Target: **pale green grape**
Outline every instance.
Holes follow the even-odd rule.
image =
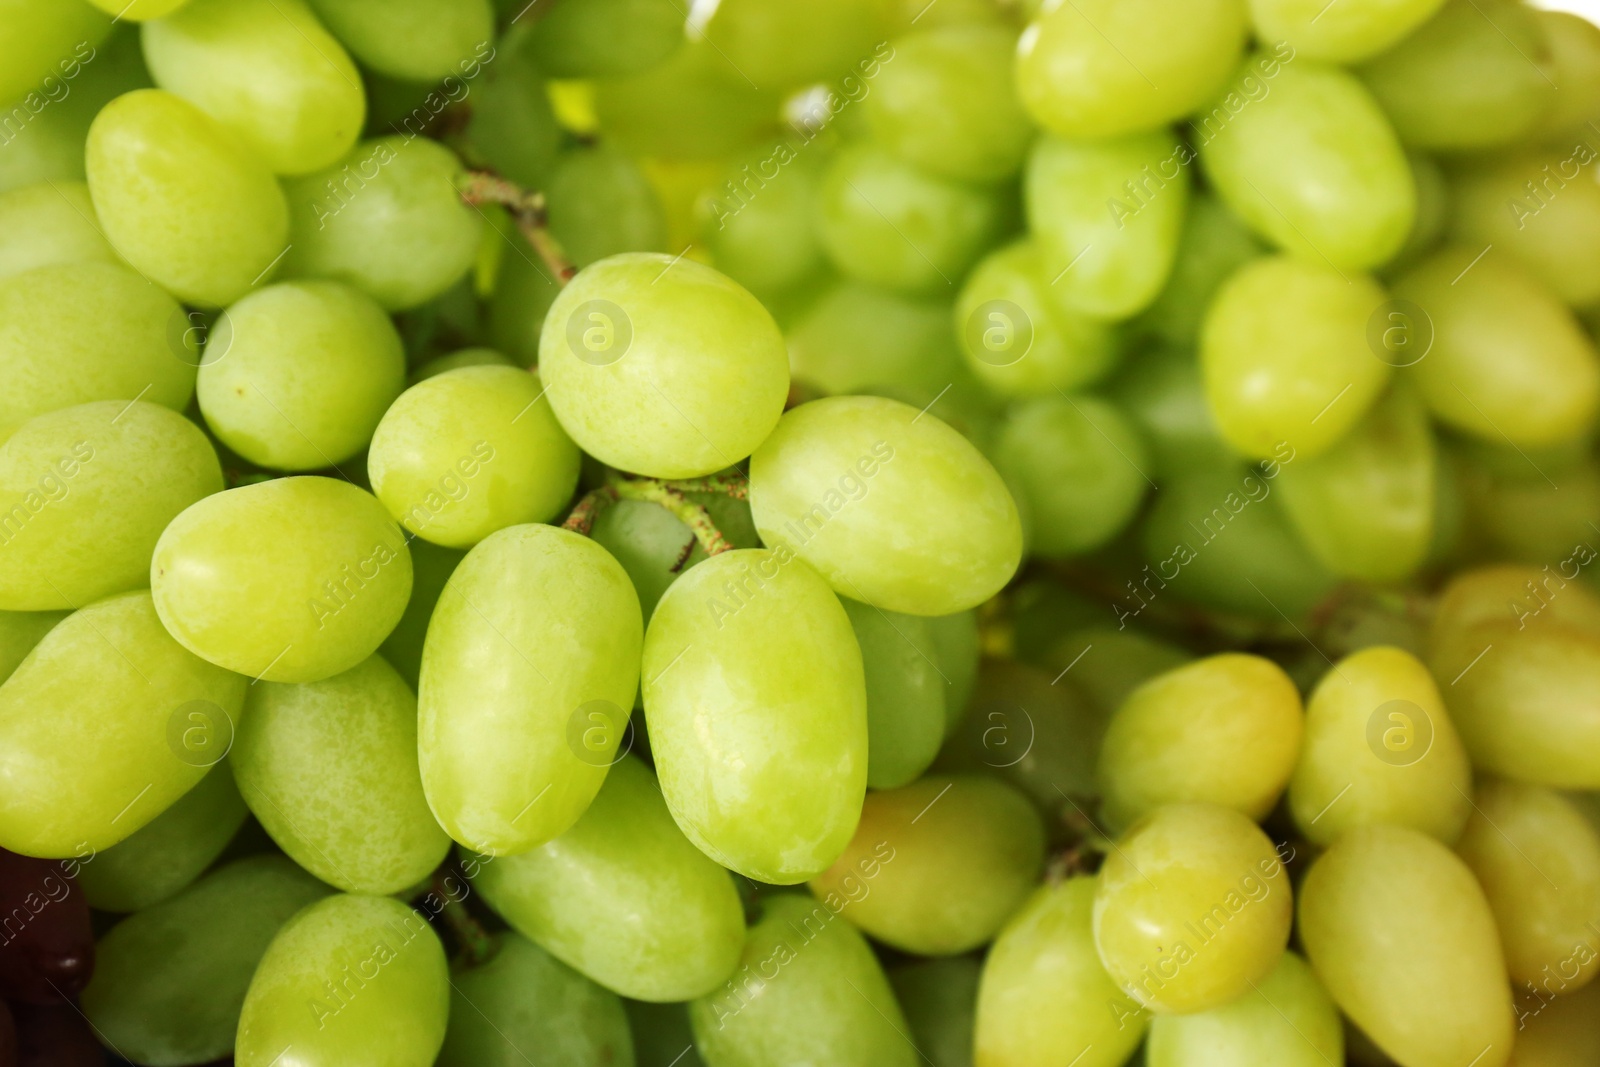
[[[719,554],[685,574],[661,598],[645,638],[643,698],[652,750],[668,805],[689,839],[720,863],[752,879],[781,885],[801,882],[825,870],[847,845],[858,819],[868,771],[868,718],[861,652],[846,613],[825,583],[788,549],[740,550]]]
[[[1437,12],[1445,0],[1345,0],[1332,7],[1324,0],[1248,0],[1258,38],[1267,43],[1287,42],[1297,57],[1346,63],[1368,58],[1401,41]]]
[[[690,528],[664,508],[651,501],[620,500],[604,508],[595,521],[589,535],[616,558],[626,570],[638,594],[644,619],[647,623],[665,590],[683,573],[708,557]],[[721,494],[697,493],[685,495],[705,508],[720,532],[735,548],[755,548],[760,546],[746,503]]]
[[[1282,45],[1276,53],[1260,53],[1248,60],[1225,92],[1193,120],[1193,133],[1207,174],[1223,201],[1256,231],[1272,243],[1313,264],[1335,270],[1365,270],[1387,261],[1401,248],[1411,230],[1416,212],[1416,189],[1399,140],[1381,109],[1356,77],[1334,66],[1284,58]]]
[[[1414,305],[1396,326],[1420,346],[1425,339],[1432,344],[1409,371],[1436,419],[1491,442],[1539,447],[1572,441],[1592,427],[1600,400],[1600,360],[1593,344],[1557,296],[1509,258],[1461,244],[1445,248],[1403,275],[1394,283],[1394,294]]]
[[[131,21],[139,21],[161,18],[183,6],[190,0],[89,0],[89,2],[109,13]]]
[[[470,125],[465,136],[470,156],[530,190],[538,188],[546,181],[560,151],[562,134],[549,102],[542,73],[531,60],[527,40],[532,27],[525,25],[503,36],[497,45],[479,44],[476,53],[481,65],[462,60],[463,70],[480,70],[482,75],[470,84]],[[419,123],[429,115],[431,107],[413,110],[414,119],[405,123],[408,134],[415,137],[426,127]]]
[[[1010,396],[1054,395],[1058,390],[1079,388],[1104,377],[1119,355],[1116,337],[1107,323],[1064,307],[1056,299],[1042,268],[1036,241],[1020,241],[990,254],[971,271],[954,306],[955,326],[971,371],[992,390]]]
[[[297,912],[328,894],[327,888],[282,856],[260,856],[240,860],[216,871],[178,895],[126,919],[97,941],[95,976],[83,995],[83,1011],[102,1040],[143,1064],[181,1065],[206,1063],[232,1053],[241,1009],[253,973],[277,931]],[[108,858],[104,854],[82,868],[86,873]]]
[[[20,274],[38,267],[81,262],[117,262],[115,254],[99,230],[86,184],[76,181],[60,181],[23,186],[0,194],[0,278]]]
[[[235,1056],[238,1067],[268,1067],[291,1051],[295,1062],[312,1067],[368,1063],[397,1067],[431,1067],[445,1037],[450,982],[442,944],[424,918],[401,901],[384,897],[338,894],[304,908],[278,930],[251,979],[240,1017]]]
[[[981,973],[980,961],[968,956],[903,964],[887,972],[891,986],[906,1018],[910,1037],[920,1053],[935,1067],[973,1067],[973,1041],[977,995]]]
[[[1168,479],[1180,474],[1235,461],[1235,454],[1222,439],[1206,397],[1198,361],[1192,348],[1164,345],[1135,354],[1109,386],[1108,393],[1121,411],[1135,423],[1149,450],[1149,473],[1156,479]],[[1194,322],[1194,333],[1198,335],[1200,322]]]
[[[997,467],[1014,491],[1026,499],[1031,553],[1048,558],[1072,557],[1107,544],[1131,521],[1151,484],[1146,473],[1148,466],[1146,447],[1134,428],[1115,406],[1095,397],[1058,395],[1031,400],[1012,409],[1002,424],[992,453]]]
[[[928,776],[906,787],[869,793],[853,840],[831,867],[809,883],[813,894],[828,907],[877,940],[907,952],[927,956],[957,955],[990,941],[1034,887],[1044,861],[1044,824],[1025,796],[989,775]]]
[[[1540,10],[1535,13],[1550,53],[1550,72],[1558,90],[1539,130],[1552,144],[1560,144],[1561,140],[1584,137],[1576,129],[1600,114],[1600,26],[1581,16],[1567,11]]]
[[[0,448],[0,610],[23,611],[71,609],[113,593],[143,587],[148,581],[149,557],[166,525],[191,504],[222,489],[222,474],[213,446],[192,422],[162,406],[141,402],[101,401],[53,411],[22,424]]]
[[[1201,367],[1211,411],[1224,438],[1247,458],[1267,459],[1287,446],[1297,459],[1309,459],[1327,451],[1350,432],[1379,398],[1391,376],[1390,365],[1369,347],[1369,323],[1385,303],[1385,292],[1368,277],[1346,275],[1320,264],[1279,256],[1258,260],[1240,269],[1222,288],[1206,317],[1201,336]]]
[[[1455,848],[1481,884],[1497,924],[1510,978],[1521,987],[1543,984],[1549,992],[1569,993],[1593,980],[1600,967],[1600,956],[1595,953],[1595,929],[1600,926],[1600,835],[1575,805],[1551,789],[1491,779],[1479,784],[1470,818]]]
[[[527,851],[565,832],[589,806],[614,759],[636,691],[643,629],[638,600],[625,571],[603,548],[576,534],[549,526],[528,524],[505,528],[481,541],[454,571],[434,611],[423,655],[419,691],[419,743],[423,783],[436,818],[454,839],[480,852],[500,855]]]
[[[484,235],[484,217],[460,199],[452,183],[463,167],[447,147],[423,138],[392,136],[364,142],[328,169],[287,182],[285,189],[291,217],[291,248],[281,266],[285,277],[325,277],[350,282],[391,311],[415,307],[441,294],[462,278],[473,262]]]
[[[723,987],[694,1001],[689,1008],[697,1046],[709,1067],[766,1067],[771,1064],[827,1064],[831,1067],[910,1067],[922,1061],[906,1035],[906,1022],[882,969],[865,940],[824,904],[802,895],[783,893],[762,899],[762,918],[751,928],[743,948],[742,964]]]
[[[787,140],[765,145],[733,162],[719,182],[703,191],[696,205],[701,231],[717,268],[762,297],[773,297],[793,290],[819,275],[824,270],[824,253],[815,222],[820,181],[827,159],[818,148],[794,147]]]
[[[1314,844],[1326,846],[1352,828],[1375,824],[1394,824],[1427,833],[1447,844],[1456,841],[1471,807],[1472,775],[1464,748],[1439,691],[1424,665],[1413,655],[1396,647],[1374,646],[1344,658],[1323,677],[1307,702],[1304,745],[1289,785],[1289,809],[1300,832]]]
[[[4,683],[45,635],[69,613],[64,611],[20,612],[0,611],[0,684]]]
[[[405,357],[400,337],[383,309],[364,293],[340,281],[283,282],[252,292],[228,308],[210,332],[198,375],[196,394],[207,424],[223,443],[249,461],[280,470],[303,471],[334,467],[366,448],[381,418],[405,387]]]
[[[1094,938],[1102,963],[1119,986],[1140,1003],[1160,1012],[1201,1012],[1234,1000],[1271,972],[1283,953],[1293,916],[1292,892],[1280,858],[1267,836],[1245,816],[1233,810],[1207,804],[1174,804],[1156,810],[1129,829],[1100,871],[1093,909]]]
[[[1424,561],[1432,543],[1435,506],[1435,445],[1426,410],[1407,383],[1398,383],[1340,440],[1325,453],[1284,466],[1279,484],[1286,515],[1307,547],[1333,574],[1369,582],[1393,582],[1409,577]]]
[[[652,774],[635,757],[625,756],[612,767],[603,788],[571,830],[533,850],[510,856],[468,860],[467,872],[486,900],[517,931],[600,985],[629,997],[653,1001],[681,1001],[707,993],[728,978],[737,963],[743,934],[743,911],[731,877],[697,849],[677,830]]]
[[[841,599],[861,650],[867,695],[868,753],[867,783],[873,789],[895,789],[918,778],[936,756],[945,735],[949,713],[946,706],[948,683],[942,672],[929,618],[887,612],[848,598]]]
[[[610,1067],[632,1067],[635,1062],[628,1022],[619,998],[566,966],[529,941],[513,933],[496,937],[491,959],[452,978],[450,1022],[437,1067],[525,1067],[531,1055],[539,1055],[539,1063],[548,1067],[584,1067],[593,1063]]]
[[[1170,344],[1192,346],[1197,342],[1206,311],[1220,286],[1240,267],[1263,254],[1263,246],[1225,205],[1210,193],[1198,193],[1191,199],[1172,270],[1162,291],[1136,321],[1136,328],[1151,333]]]
[[[0,690],[0,847],[30,856],[64,857],[109,847],[138,831],[199,782],[218,753],[189,748],[181,734],[187,712],[196,712],[219,734],[237,721],[246,682],[190,654],[166,633],[146,591],[113,596],[79,610],[51,630]]]
[[[748,82],[705,41],[689,40],[662,63],[630,75],[601,79],[596,83],[594,105],[601,130],[638,155],[676,160],[717,160],[742,149],[777,125],[780,103],[773,86]]]
[[[225,759],[209,770],[200,782],[144,827],[120,843],[102,851],[80,869],[77,880],[91,906],[105,912],[139,912],[167,900],[191,885],[221,854],[249,814]]]
[[[984,961],[977,1008],[975,1042],[977,1067],[1034,1067],[1048,1063],[1068,1063],[1077,1056],[1079,1067],[1122,1067],[1144,1036],[1150,1018],[1112,981],[1099,960],[1091,926],[1096,879],[1080,875],[1039,887],[1007,923]]]
[[[495,366],[513,367],[517,365],[495,349],[484,347],[473,347],[462,349],[424,362],[413,370],[410,376],[410,382],[413,386],[423,381],[451,371],[468,367]]]
[[[951,306],[945,301],[903,295],[847,279],[829,285],[786,329],[786,340],[794,377],[832,394],[856,393],[893,386],[926,391],[929,399],[956,380],[963,364],[951,328]],[[971,388],[970,378],[960,385]]]
[[[323,22],[364,65],[391,77],[416,81],[434,81],[460,72],[460,65],[476,54],[481,60],[494,35],[493,11],[489,0],[309,0]]]
[[[1127,319],[1149,306],[1162,291],[1175,261],[1188,200],[1194,151],[1165,130],[1100,141],[1068,141],[1048,136],[1040,138],[1031,151],[1024,180],[1026,213],[1040,256],[1041,277],[1048,282],[1048,293],[1066,308],[1100,319]]]
[[[1600,984],[1593,983],[1569,996],[1536,999],[1531,1005],[1518,1007],[1518,1031],[1516,1035],[1514,1064],[1518,1067],[1587,1067],[1600,1052]]]
[[[142,27],[143,51],[157,85],[191,103],[241,138],[258,158],[279,174],[302,174],[323,168],[344,156],[356,142],[365,118],[366,102],[357,68],[343,48],[323,27],[304,0],[190,0],[180,11]]]
[[[1431,156],[1416,150],[1406,153],[1417,191],[1417,209],[1411,232],[1401,250],[1384,266],[1385,277],[1391,277],[1408,268],[1424,255],[1434,250],[1443,238],[1452,220],[1452,192],[1439,163]]]
[[[667,222],[662,201],[639,164],[625,153],[606,145],[571,149],[559,158],[545,187],[550,229],[574,264],[581,267],[622,252],[668,252]]]
[[[779,545],[819,570],[840,594],[907,614],[941,615],[972,608],[997,592],[1013,576],[1021,556],[1021,526],[1015,503],[997,473],[973,446],[937,418],[894,401],[868,397],[836,397],[811,402],[789,412],[751,460],[751,506],[757,528],[768,545]]]
[[[685,9],[672,0],[558,0],[535,22],[530,46],[541,67],[552,77],[571,78],[623,75],[645,70],[667,58],[685,39]]]
[[[788,392],[788,368],[781,335],[767,310],[736,282],[697,262],[638,252],[611,257],[581,271],[561,293],[546,318],[540,343],[540,373],[548,389],[547,400],[564,428],[585,452],[618,469],[661,478],[684,478],[711,474],[748,456],[774,429]]]
[[[1239,1064],[1273,1064],[1279,1067],[1323,1067],[1344,1062],[1344,1036],[1338,1011],[1314,973],[1300,956],[1286,951],[1273,971],[1235,1002],[1190,1015],[1159,1015],[1152,1021],[1145,1060],[1150,1067],[1228,1067]]]
[[[185,100],[161,90],[139,90],[121,96],[101,110],[89,132],[86,153],[88,183],[104,233],[119,255],[136,269],[184,301],[210,306],[229,305],[271,274],[289,244],[288,210],[284,195],[270,172],[235,135]]]
[[[0,440],[29,418],[70,406],[101,400],[136,398],[178,410],[186,407],[193,393],[199,358],[181,308],[169,295],[121,265],[87,262],[42,267],[0,280],[0,367],[7,385],[0,393]]]
[[[1198,108],[1221,86],[1235,67],[1246,40],[1247,22],[1244,0],[1084,0],[1051,5],[1037,14],[1022,36],[1016,72],[1017,90],[1030,115],[1049,130],[1063,137],[1102,138],[1155,129]]]
[[[1102,730],[1130,694],[1147,681],[1193,662],[1194,658],[1188,651],[1135,627],[1121,624],[1115,629],[1106,622],[1071,630],[1061,637],[1038,662],[1053,678],[1070,669],[1073,682],[1100,714]]]
[[[318,477],[297,477],[252,484],[217,494],[191,506],[169,524],[155,548],[149,580],[162,621],[182,645],[212,662],[251,677],[284,682],[314,682],[346,671],[370,656],[402,616],[412,587],[411,562],[401,532],[374,497],[349,483]]]
[[[434,377],[409,389],[389,407],[372,438],[367,464],[374,492],[404,528],[435,543],[464,548],[509,525],[552,520],[569,503],[578,480],[580,453],[555,418],[538,377],[510,366],[464,367]]]
[[[849,76],[873,77],[878,69],[874,59],[887,63],[897,53],[881,38],[886,28],[881,4],[856,0],[816,0],[801,6],[782,0],[722,0],[703,14],[696,9],[690,17],[694,31],[716,49],[733,75],[766,89],[784,89],[818,81],[835,83]]]
[[[1161,674],[1136,687],[1112,716],[1099,754],[1098,773],[1104,794],[1103,813],[1113,828],[1123,828],[1166,804],[1196,802],[1225,806],[1259,820],[1273,808],[1294,771],[1304,729],[1303,708],[1293,682],[1275,663],[1254,655],[1225,652]]]
[[[938,665],[944,683],[945,737],[953,732],[962,722],[976,686],[980,657],[980,634],[976,611],[967,611],[946,616],[924,617],[932,645],[932,657]]]
[[[112,31],[112,23],[105,15],[79,0],[39,3],[34,0],[5,0],[0,10],[0,76],[0,101],[7,101],[33,90],[48,90],[45,79],[57,79],[67,71],[65,64],[74,59],[75,49],[82,47],[90,54]]]
[[[1510,991],[1492,913],[1470,870],[1443,845],[1419,832],[1401,827],[1375,825],[1351,829],[1313,864],[1300,889],[1299,934],[1318,977],[1341,1010],[1385,1052],[1408,1067],[1455,1067],[1476,1060],[1485,1067],[1507,1064],[1513,1041]]]
[[[433,613],[449,578],[466,554],[461,551],[442,547],[420,539],[413,539],[408,545],[413,561],[413,586],[405,611],[399,621],[379,648],[383,656],[402,676],[413,689],[417,688],[427,629]]]
[[[1008,222],[1002,192],[927,173],[872,144],[857,144],[842,149],[827,165],[818,191],[817,220],[821,240],[833,266],[844,276],[910,294],[950,293],[979,256],[1002,235]]]

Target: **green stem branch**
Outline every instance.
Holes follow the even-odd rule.
[[[546,198],[542,192],[532,192],[488,170],[471,170],[463,173],[457,181],[457,188],[464,201],[470,205],[496,204],[508,209],[523,236],[553,273],[559,286],[565,286],[578,271],[549,228]]]

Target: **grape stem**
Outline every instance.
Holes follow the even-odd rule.
[[[449,891],[442,869],[435,873],[432,882],[432,894],[440,903],[439,913],[461,944],[461,954],[468,966],[478,966],[488,961],[495,954],[493,939],[466,906],[464,897],[458,898]]]
[[[688,493],[715,493],[742,500],[748,498],[748,482],[744,475],[737,472],[676,481],[633,477],[610,471],[605,485],[589,492],[578,503],[563,524],[561,528],[586,536],[590,535],[597,516],[604,507],[623,499],[650,502],[664,508],[688,527],[694,536],[672,568],[674,574],[686,563],[695,543],[699,544],[708,556],[731,550],[733,546],[716,526],[707,509],[689,498]]]
[[[497,204],[509,210],[521,233],[555,276],[558,286],[565,286],[578,271],[549,229],[546,198],[542,192],[531,192],[491,171],[483,169],[465,171],[457,181],[457,188],[464,201],[470,205]]]

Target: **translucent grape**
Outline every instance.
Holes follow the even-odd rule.
[[[388,76],[414,81],[435,81],[458,72],[458,65],[488,46],[494,35],[493,12],[489,0],[309,0],[326,27],[365,65]]]
[[[791,88],[817,81],[833,81],[857,71],[870,78],[866,64],[875,58],[888,62],[896,53],[881,37],[884,30],[881,5],[850,0],[817,0],[800,8],[783,0],[724,0],[704,15],[697,11],[691,15],[694,32],[712,45],[738,79],[769,89]]]
[[[84,3],[62,3],[40,4],[25,0],[6,0],[0,11],[0,23],[6,27],[0,42],[0,101],[9,101],[39,87],[45,78],[67,73],[62,65],[73,59],[76,48],[86,48],[90,54],[111,33],[112,23],[105,15]]]
[[[703,234],[716,267],[761,297],[773,296],[801,285],[823,271],[824,253],[815,222],[816,206],[825,157],[783,141],[775,145],[767,144],[731,165],[721,183],[704,192],[697,207]]]
[[[623,252],[669,252],[665,213],[659,197],[640,165],[625,153],[605,145],[572,149],[561,156],[546,185],[550,229],[574,264],[581,267]]]
[[[749,83],[705,41],[689,40],[663,62],[631,75],[601,79],[596,83],[594,105],[601,129],[636,154],[678,160],[717,160],[748,147],[752,140],[776,127],[780,103],[772,87]]]
[[[1152,1021],[1146,1055],[1148,1067],[1204,1067],[1233,1063],[1270,1063],[1287,1067],[1317,1067],[1344,1062],[1344,1037],[1339,1012],[1305,960],[1292,952],[1284,952],[1274,970],[1235,1002],[1202,1012],[1184,1015],[1159,1015]]]
[[[1376,55],[1408,36],[1438,11],[1445,0],[1357,0],[1332,7],[1322,6],[1326,0],[1248,0],[1257,35],[1264,43],[1286,42],[1299,55],[1309,59],[1348,63]]]
[[[685,11],[671,0],[561,0],[550,7],[534,25],[531,48],[541,67],[552,77],[569,78],[617,76],[647,70],[670,56],[685,40]]]
[[[74,181],[62,181],[23,186],[0,194],[0,260],[0,278],[20,274],[38,267],[81,262],[116,262],[115,254],[98,229],[86,184]]]

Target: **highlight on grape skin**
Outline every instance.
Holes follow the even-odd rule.
[[[1600,1060],[1600,2],[1545,0],[0,0],[0,1067],[1576,1067]]]

